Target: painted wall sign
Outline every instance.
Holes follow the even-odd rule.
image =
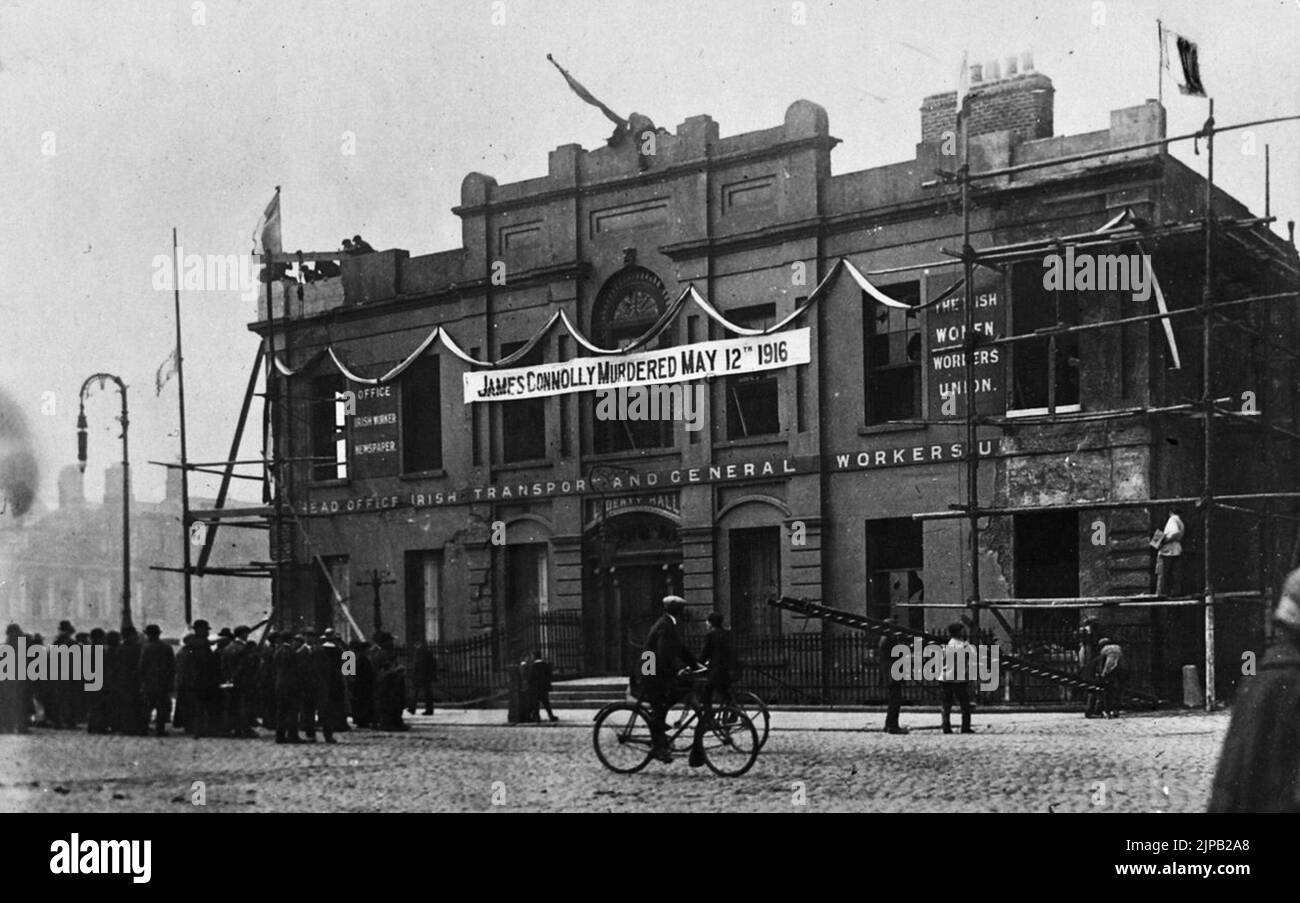
[[[391,385],[361,387],[355,390],[355,413],[350,418],[350,467],[357,478],[368,478],[396,474],[399,468],[398,391]]]
[[[710,341],[604,358],[580,357],[573,360],[500,370],[483,370],[467,372],[463,375],[465,403],[503,401],[640,385],[670,383],[775,369],[810,363],[810,329],[806,327],[767,335]]]
[[[595,520],[599,516],[603,506],[604,516],[608,517],[629,509],[648,510],[669,514],[674,517],[680,517],[680,492],[673,491],[660,493],[644,493],[632,495],[625,495],[589,500],[587,507],[587,521]]]
[[[965,293],[959,290],[951,297],[929,308],[926,317],[927,370],[930,419],[955,420],[965,418],[966,378],[966,351],[960,347],[965,337]],[[1006,347],[982,347],[976,346],[974,364],[976,408],[977,413],[996,414],[1005,413],[1005,377]],[[1004,303],[1005,287],[1002,275],[977,268],[973,296],[974,330],[980,337],[998,338],[1005,334],[1006,310]]]
[[[397,509],[414,509],[559,496],[604,494],[611,511],[631,505],[647,504],[636,499],[659,499],[664,506],[664,493],[643,493],[646,489],[671,490],[682,485],[763,480],[822,472],[843,472],[962,461],[964,453],[963,442],[860,449],[822,456],[797,456],[650,471],[636,471],[610,479],[608,485],[596,489],[584,477],[527,482],[500,482],[486,485],[436,490],[411,489],[385,494],[333,495],[329,489],[318,490],[317,497],[296,503],[296,509],[304,515],[329,515],[376,512]],[[977,454],[985,458],[995,453],[994,441],[985,439],[979,441]],[[641,491],[641,495],[610,495]],[[590,512],[594,516],[597,502],[593,500]],[[679,514],[679,507],[665,509]]]

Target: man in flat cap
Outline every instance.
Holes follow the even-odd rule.
[[[1300,734],[1300,568],[1289,574],[1274,615],[1275,641],[1258,666],[1258,673],[1241,681],[1219,761],[1208,812],[1281,812],[1300,813],[1300,745],[1295,741]]]
[[[679,670],[685,667],[699,668],[698,661],[682,640],[678,623],[686,617],[686,602],[681,596],[669,595],[662,600],[663,613],[655,622],[648,633],[640,663],[640,672],[644,679],[642,697],[651,707],[652,756],[665,764],[672,761],[666,738],[666,715],[674,700],[675,681]]]

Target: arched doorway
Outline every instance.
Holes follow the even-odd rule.
[[[588,659],[599,673],[630,675],[637,665],[647,632],[661,612],[661,601],[664,595],[682,593],[682,552],[677,524],[667,517],[649,512],[629,511],[615,514],[597,522],[588,530],[584,546],[586,589],[584,593],[585,620],[588,625]]]

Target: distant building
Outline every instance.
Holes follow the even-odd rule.
[[[463,247],[413,258],[401,249],[343,259],[340,278],[276,288],[274,322],[263,307],[251,329],[273,342],[292,401],[274,423],[279,453],[296,458],[288,498],[297,513],[285,621],[341,623],[325,568],[364,630],[372,626],[371,590],[356,585],[378,570],[397,582],[380,588],[382,621],[401,641],[465,638],[492,626],[507,633],[549,612],[581,617],[585,673],[628,674],[662,595],[680,592],[700,613],[720,609],[743,641],[824,630],[765,604],[777,592],[939,629],[961,612],[910,605],[963,604],[970,594],[964,522],[911,518],[963,502],[965,400],[962,292],[943,300],[962,272],[957,263],[905,270],[961,250],[961,205],[949,175],[957,168],[954,93],[926,97],[914,159],[835,175],[827,112],[800,99],[774,128],[726,137],[707,115],[656,132],[651,156],[629,143],[586,151],[572,143],[551,151],[545,176],[507,185],[475,172],[462,180]],[[1201,425],[1178,406],[1200,397],[1200,319],[1169,320],[1181,367],[1159,319],[1067,333],[975,352],[981,503],[1035,507],[1036,511],[991,519],[980,540],[982,597],[1126,596],[1152,593],[1150,537],[1167,512],[1135,508],[1080,511],[1070,501],[1200,496]],[[895,307],[877,301],[843,271],[787,330],[809,330],[809,363],[708,378],[705,425],[597,420],[593,392],[572,390],[507,401],[466,400],[463,379],[483,370],[461,359],[497,361],[520,350],[558,312],[596,347],[619,347],[656,325],[690,284],[729,321],[751,331],[789,318],[843,257],[866,271]],[[978,249],[1096,231],[1121,214],[1156,228],[1180,220],[1194,225],[1145,242],[1170,309],[1201,303],[1203,178],[1158,146],[989,180],[973,187],[972,242]],[[973,172],[1163,139],[1166,113],[1154,100],[1111,112],[1104,128],[1077,136],[1054,136],[1052,81],[1022,61],[1003,78],[975,82],[971,95]],[[1043,254],[975,271],[976,330],[992,339],[1154,312],[1156,301],[1125,290],[1048,290]],[[1144,646],[1133,654],[1158,690],[1174,693],[1182,664],[1204,662],[1200,608],[1062,609],[1047,605],[1005,611],[1013,633],[1049,636],[1069,653],[1072,633],[1090,613],[1131,624]],[[1239,401],[1248,390],[1275,424],[1296,431],[1295,362],[1263,351],[1250,330],[1296,347],[1294,304],[1237,308],[1240,329],[1219,329],[1213,366],[1218,391]],[[1222,235],[1216,259],[1220,300],[1295,286],[1296,250],[1258,223]],[[1294,535],[1222,512],[1213,567],[1220,590],[1279,585]],[[1296,448],[1247,420],[1218,432],[1218,490],[1297,487]],[[1217,635],[1224,681],[1264,631],[1263,606],[1225,607]],[[687,303],[645,351],[735,338],[704,308]],[[537,367],[590,354],[558,325],[511,367]],[[1186,509],[1186,590],[1199,592],[1198,514]],[[434,341],[398,378],[366,384],[406,360],[438,326],[458,345]],[[830,646],[806,658],[811,679],[860,666],[837,663]],[[1217,216],[1248,218],[1240,202],[1216,192]],[[335,397],[353,391],[354,412]]]
[[[119,629],[121,618],[122,555],[122,497],[120,464],[107,469],[104,504],[92,506],[85,501],[82,473],[72,464],[59,473],[57,510],[32,513],[21,519],[0,518],[0,621],[17,623],[27,632],[53,636],[60,620],[69,619],[80,632],[96,627]],[[180,472],[169,469],[165,499],[157,503],[131,501],[131,540],[132,620],[139,631],[148,623],[159,623],[165,637],[179,637],[185,633],[182,577],[179,573],[151,570],[151,566],[181,567]],[[208,576],[193,579],[194,617],[208,619],[215,627],[257,623],[269,613],[269,580]],[[266,558],[265,538],[245,530],[221,529],[216,537],[211,564],[242,564]],[[190,499],[193,508],[211,507],[211,500]]]

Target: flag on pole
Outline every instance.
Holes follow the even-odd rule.
[[[960,116],[963,108],[963,105],[970,89],[970,68],[968,62],[968,51],[963,51],[961,62],[961,67],[958,75],[956,105],[958,116]]]
[[[160,365],[157,370],[155,376],[155,393],[158,397],[168,381],[176,372],[176,350],[174,347],[166,358]]]
[[[273,198],[266,207],[253,233],[254,247],[254,253],[261,255],[282,253],[280,205],[280,189],[277,185]]]
[[[1158,20],[1158,28],[1160,36],[1160,63],[1162,69],[1171,69],[1171,56],[1168,50],[1167,40],[1172,38],[1179,58],[1183,81],[1179,84],[1179,91],[1185,95],[1207,97],[1200,73],[1197,42],[1164,28],[1162,23]]]
[[[628,124],[627,120],[617,114],[596,98],[583,86],[578,82],[548,53],[547,58],[560,72],[573,92],[585,102],[600,109],[607,118],[621,128],[626,128]]]

